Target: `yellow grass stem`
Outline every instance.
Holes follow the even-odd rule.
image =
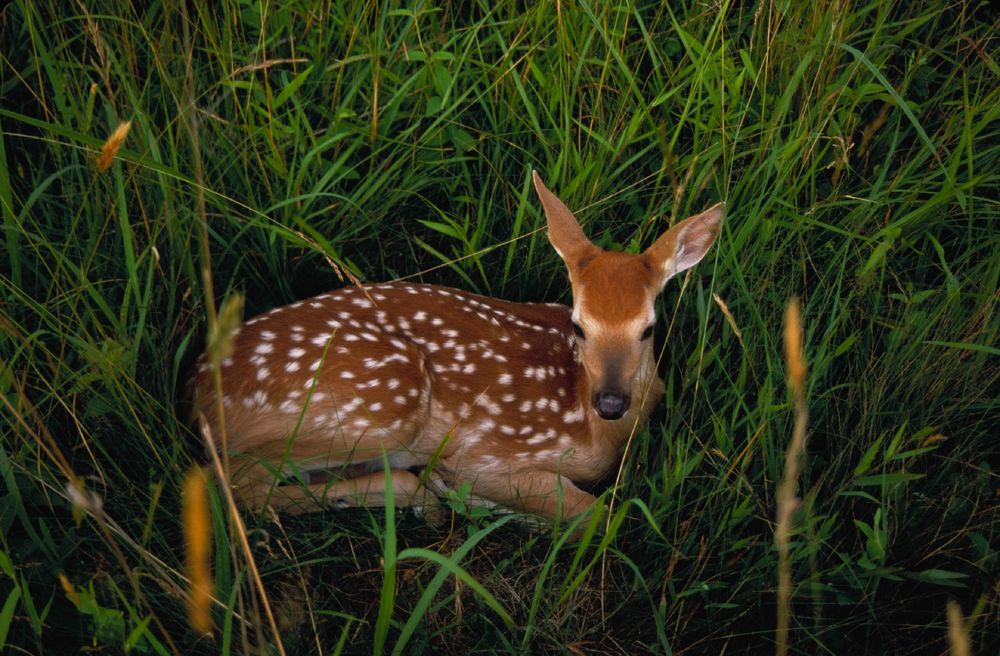
[[[778,485],[776,497],[777,506],[775,536],[778,559],[776,653],[780,656],[787,655],[792,591],[791,566],[789,557],[792,517],[799,504],[796,489],[803,459],[805,455],[807,416],[805,396],[806,365],[803,355],[803,336],[800,304],[798,298],[793,298],[787,305],[784,322],[784,343],[787,374],[787,381],[793,397],[794,421],[792,440],[786,454],[784,470]]]
[[[220,489],[223,494],[230,520],[230,529],[237,541],[249,571],[249,578],[256,589],[275,642],[275,646],[280,656],[287,656],[266,591],[250,545],[246,530],[238,510],[228,476],[218,453],[218,448],[208,423],[204,416],[199,414],[198,418],[199,428],[208,450],[216,477],[221,482]]]

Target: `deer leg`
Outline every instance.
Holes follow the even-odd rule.
[[[377,471],[367,475],[308,486],[308,493],[332,503],[341,508],[352,507],[372,507],[385,506],[388,494],[386,475],[385,471]],[[408,470],[390,469],[389,476],[394,506],[398,508],[403,507],[412,507],[419,510],[431,523],[438,523],[443,516],[438,497],[422,483],[419,477]]]
[[[596,497],[580,489],[569,479],[556,473],[543,470],[525,470],[512,472],[493,478],[488,478],[481,475],[473,484],[473,490],[476,494],[511,508],[553,520],[557,518],[571,519],[598,506]]]
[[[233,473],[233,483],[237,498],[251,509],[259,509],[266,505],[290,513],[312,512],[332,504],[338,507],[385,506],[387,494],[385,471],[379,471],[354,477],[307,484],[294,483],[278,485],[273,470],[257,461],[246,464]],[[443,516],[438,498],[429,488],[421,484],[420,478],[408,470],[390,469],[390,474],[394,506],[418,508],[430,522],[437,523]]]

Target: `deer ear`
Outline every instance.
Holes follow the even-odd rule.
[[[532,175],[535,188],[543,207],[547,220],[549,242],[567,265],[572,267],[581,259],[597,247],[593,245],[583,232],[577,219],[562,201],[546,188],[537,172],[533,170]]]
[[[707,210],[684,220],[673,226],[642,254],[653,270],[662,272],[661,287],[672,277],[686,270],[701,261],[716,238],[723,222],[724,203],[720,203]]]

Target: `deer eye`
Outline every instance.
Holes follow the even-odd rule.
[[[580,339],[585,339],[585,334],[582,328],[576,322],[572,322],[572,326],[574,334]]]
[[[650,338],[652,334],[654,326],[653,324],[648,325],[640,337],[640,341],[644,341]]]

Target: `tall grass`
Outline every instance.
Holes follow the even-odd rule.
[[[111,653],[421,653],[759,653],[775,649],[778,614],[777,492],[793,431],[793,398],[785,389],[780,322],[789,297],[802,298],[809,437],[785,544],[790,590],[784,646],[791,653],[941,653],[951,633],[975,654],[1000,647],[997,485],[999,232],[1000,100],[996,12],[977,2],[651,3],[301,3],[15,2],[0,10],[0,448],[0,648],[15,653],[61,653],[80,647]],[[673,221],[724,199],[727,224],[709,259],[664,293],[660,334],[666,401],[625,455],[619,483],[597,486],[615,499],[609,527],[580,541],[502,516],[463,512],[461,489],[446,501],[456,509],[442,528],[394,510],[333,511],[300,517],[242,515],[249,557],[219,490],[208,490],[214,578],[210,638],[189,627],[180,501],[184,474],[206,457],[183,407],[183,385],[221,299],[243,293],[248,315],[351,281],[414,277],[517,300],[569,301],[565,274],[545,238],[528,177],[535,167],[602,246],[639,249]],[[124,120],[132,127],[107,170],[96,167],[101,145]]]

